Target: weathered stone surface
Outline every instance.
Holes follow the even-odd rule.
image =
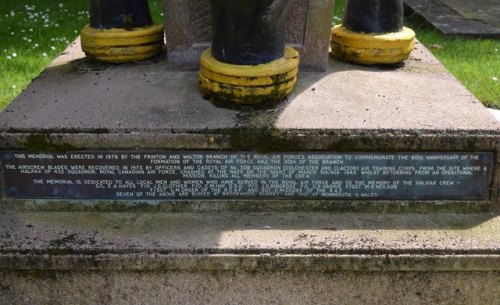
[[[500,255],[500,217],[488,213],[480,214],[438,214],[330,213],[315,212],[277,213],[242,213],[238,212],[218,213],[118,213],[62,212],[53,213],[35,212],[0,214],[0,253],[22,253],[53,254],[92,255],[119,253],[208,254],[253,254],[257,253],[288,254],[356,254],[379,255],[428,255],[432,254],[451,255]],[[459,267],[476,270],[490,269],[495,266],[479,260],[473,263],[474,267]],[[28,266],[44,268],[41,261],[25,261]],[[459,265],[442,263],[442,270],[455,270]],[[69,268],[94,269],[91,264],[83,263]],[[426,269],[425,264],[417,264],[410,268],[417,270]],[[402,266],[386,264],[392,270],[399,270]],[[111,262],[108,268],[120,268]],[[500,261],[496,261],[496,268],[500,268]],[[380,268],[374,264],[367,268]],[[350,266],[338,266],[341,270]],[[252,264],[250,269],[259,267]],[[130,269],[135,264],[131,261]],[[9,266],[0,265],[3,269]],[[46,262],[51,262],[48,256]]]
[[[200,53],[211,45],[211,22],[209,2],[201,0],[164,0],[165,16],[165,26],[169,63],[189,70],[198,68]],[[332,22],[332,16],[334,0],[294,0],[288,20],[286,36],[286,41],[301,53],[301,69],[305,70],[322,71],[326,69],[328,58],[329,35]]]
[[[304,72],[300,74],[298,84],[288,99],[273,108],[249,111],[223,108],[204,99],[198,87],[196,72],[180,71],[161,60],[120,66],[95,64],[86,61],[78,50],[79,45],[75,45],[50,68],[40,75],[0,116],[0,148],[5,149],[45,150],[114,149],[216,150],[277,151],[322,150],[327,151],[497,151],[500,146],[499,122],[460,84],[443,67],[426,49],[419,44],[405,65],[393,70],[352,65],[331,61],[325,73]],[[422,211],[436,210],[473,211],[499,210],[500,167],[496,167],[489,200],[470,202],[379,202],[375,205],[365,202],[320,201],[296,202],[267,202],[265,206],[271,209],[302,209]],[[239,209],[260,210],[263,205],[250,201],[204,203],[193,202],[163,202],[152,209],[192,209],[196,210]],[[88,208],[89,203],[45,202],[47,209]],[[3,201],[4,206],[29,208],[44,206],[39,204]],[[129,209],[122,204],[114,204],[117,209]],[[131,207],[145,206],[138,202]]]
[[[477,0],[473,2],[464,0],[439,0],[459,13],[462,16],[466,19],[472,19],[481,20],[489,25],[494,26],[500,29],[500,4],[495,0]]]
[[[325,130],[348,131],[353,135],[392,133],[411,134],[415,132],[442,135],[450,133],[461,134],[499,134],[500,123],[421,45],[417,44],[416,49],[404,66],[393,69],[352,65],[331,60],[325,73],[304,72],[300,74],[296,88],[288,98],[274,108],[251,111],[224,108],[204,100],[198,86],[197,72],[178,71],[163,60],[134,64],[114,65],[98,64],[87,61],[76,42],[29,86],[19,97],[0,114],[0,130],[4,136],[18,132],[51,132],[80,134],[94,131],[92,136],[111,136],[118,133],[125,137],[132,137],[135,133],[153,132],[180,137],[188,133],[194,137],[235,128],[277,128],[281,130],[298,130],[321,135]],[[227,143],[214,143],[214,148]],[[124,144],[136,145],[126,140]]]
[[[382,201],[292,201],[274,200],[133,202],[17,201],[2,200],[0,207],[0,304],[264,304],[481,304],[495,304],[500,297],[500,218],[493,213],[499,209],[500,166],[496,167],[489,200],[477,202],[451,201],[392,202]],[[346,151],[494,151],[499,162],[500,135],[498,122],[420,45],[405,66],[394,70],[354,66],[331,61],[326,73],[302,73],[297,88],[287,100],[272,109],[248,111],[223,108],[203,99],[198,89],[196,72],[178,71],[164,61],[119,66],[94,64],[84,60],[77,43],[28,87],[0,116],[0,150],[56,151],[78,149],[155,149],[281,151],[293,150]],[[434,212],[426,214],[387,214],[391,211]],[[328,213],[332,211],[368,211],[381,213]]]
[[[216,305],[221,304],[287,304],[326,304],[353,305],[357,304],[378,305],[414,305],[425,304],[448,305],[493,304],[500,298],[498,291],[500,272],[442,272],[438,273],[396,272],[379,273],[369,272],[302,272],[248,273],[225,271],[197,273],[187,272],[86,272],[4,272],[0,273],[2,302],[9,304],[27,305],[36,304],[42,305],[101,304],[115,305],[150,304]]]
[[[487,214],[466,215],[452,214],[418,215],[297,213],[265,214],[226,214],[56,213],[0,214],[0,299],[3,304],[156,304],[168,300],[169,304],[220,304],[225,302],[252,304],[301,304],[313,302],[317,304],[393,304],[494,304],[499,297],[500,271],[500,218]]]

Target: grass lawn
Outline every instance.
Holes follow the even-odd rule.
[[[69,43],[77,37],[80,29],[88,21],[87,1],[75,0],[68,1],[20,0],[2,0],[0,10],[0,109],[6,105],[26,87],[32,79],[38,75]]]
[[[78,36],[80,30],[88,21],[88,1],[82,0],[53,0],[49,1],[39,0],[3,0],[0,9],[0,111],[9,103],[73,40]],[[500,41],[484,39],[470,40],[444,38],[435,30],[410,21],[410,25],[417,33],[418,37],[453,74],[487,106],[500,108]],[[162,0],[150,0],[150,5],[155,22],[161,22]],[[340,23],[345,0],[337,0],[334,22]]]
[[[500,109],[500,40],[482,39],[445,38],[436,30],[424,25],[409,21],[408,25],[414,29],[419,40],[430,49],[433,54],[441,61],[454,76],[458,79],[486,106]]]
[[[67,45],[77,37],[82,27],[89,22],[88,9],[88,0],[2,0],[0,7],[0,111],[13,100],[55,57],[65,49]],[[150,5],[155,22],[161,22],[161,0],[150,0]]]

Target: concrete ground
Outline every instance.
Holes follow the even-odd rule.
[[[441,31],[444,35],[454,35],[476,37],[485,37],[500,38],[500,1],[494,0],[477,0],[473,1],[465,0],[404,0],[405,4],[422,17]]]

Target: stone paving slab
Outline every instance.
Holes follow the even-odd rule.
[[[147,254],[127,257],[140,269],[130,270],[130,264],[123,260],[115,260],[115,269],[86,270],[51,269],[0,271],[0,303],[23,305],[70,305],[74,304],[97,305],[137,305],[148,304],[199,305],[239,304],[256,305],[268,304],[281,305],[301,305],[305,304],[328,305],[334,304],[343,305],[419,305],[423,304],[444,305],[498,304],[499,296],[500,272],[496,270],[454,270],[416,271],[406,266],[413,266],[416,259],[403,264],[404,256],[377,256],[364,258],[372,263],[373,269],[363,269],[362,265],[354,264],[348,269],[323,267],[339,265],[348,266],[351,261],[323,256],[307,256],[284,257],[275,255],[219,257],[202,255],[192,256],[170,256],[170,260],[162,261],[163,256],[145,258]],[[39,256],[27,257],[26,261],[36,262],[59,261],[66,256],[51,255],[43,258]],[[96,257],[94,261],[97,268],[108,263],[110,259]],[[92,262],[89,258],[81,257],[65,266],[76,266],[80,262]],[[385,266],[395,265],[404,270],[394,271]],[[189,265],[194,266],[195,271],[178,267]],[[205,262],[210,268],[200,268]],[[428,261],[428,268],[436,265]],[[479,256],[476,261],[482,261]]]
[[[438,29],[445,35],[475,37],[479,37],[500,38],[500,3],[495,0],[477,0],[473,1],[461,0],[404,0],[405,4],[422,17]]]
[[[439,0],[451,8],[456,11],[465,19],[471,19],[475,20],[482,21],[488,24],[496,27],[500,27],[500,3],[496,0],[477,0],[473,1],[461,0]]]
[[[92,213],[72,212],[36,213],[0,213],[0,254],[4,259],[0,269],[8,267],[9,255],[87,255],[96,259],[101,255],[201,255],[354,255],[394,255],[422,257],[428,255],[439,257],[456,256],[479,256],[484,258],[466,268],[479,270],[491,268],[500,271],[500,217],[492,214],[429,214],[311,213],[306,212],[300,213]],[[38,261],[26,261],[34,268]],[[445,268],[454,268],[452,263]],[[77,265],[71,268],[84,268]]]

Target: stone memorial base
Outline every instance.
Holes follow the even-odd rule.
[[[355,66],[331,60],[325,73],[300,72],[296,87],[286,100],[270,109],[231,108],[205,100],[199,88],[197,71],[179,71],[160,58],[138,64],[110,65],[87,62],[76,42],[47,69],[0,115],[1,204],[0,209],[0,304],[132,304],[155,303],[184,304],[308,304],[495,304],[499,298],[500,275],[499,124],[490,113],[432,57],[419,43],[406,64],[397,68]]]
[[[498,287],[500,280],[500,218],[489,214],[435,214],[295,213],[58,213],[38,213],[0,214],[2,243],[0,258],[0,276],[2,304],[256,304],[464,304],[495,304],[500,298]]]

